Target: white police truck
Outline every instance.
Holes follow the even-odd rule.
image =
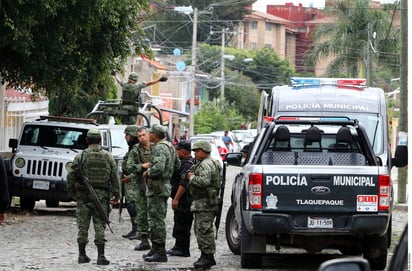
[[[102,147],[112,153],[120,170],[122,158],[128,149],[123,133],[125,126],[118,125],[114,126],[104,125],[98,125],[94,119],[60,117],[50,116],[42,116],[34,121],[24,122],[19,139],[9,139],[9,146],[12,150],[13,155],[11,160],[7,161],[10,197],[15,196],[20,197],[20,207],[24,209],[32,210],[37,200],[45,200],[48,207],[57,207],[60,202],[71,201],[67,193],[67,169],[71,164],[75,156],[87,147],[86,137],[87,131],[91,128],[96,128],[100,130],[102,135]]]
[[[278,250],[289,247],[303,248],[312,253],[320,252],[324,249],[339,249],[343,254],[361,255],[369,261],[372,269],[384,270],[387,260],[387,250],[391,241],[393,194],[391,172],[393,166],[402,167],[407,164],[407,146],[397,146],[394,158],[388,143],[388,127],[386,105],[383,89],[367,87],[365,79],[298,78],[294,77],[289,85],[274,87],[271,94],[264,93],[260,111],[261,131],[253,143],[249,156],[233,182],[230,207],[226,219],[226,238],[232,253],[241,254],[241,267],[257,267],[261,265],[262,255],[269,253],[271,246]],[[227,164],[240,165],[240,154],[232,153],[226,157]]]

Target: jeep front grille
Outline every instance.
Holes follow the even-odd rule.
[[[41,160],[28,160],[27,167],[27,172],[25,172],[29,175],[41,176],[62,177],[63,170],[64,166],[62,162],[47,161]]]

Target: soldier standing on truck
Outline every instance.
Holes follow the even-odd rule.
[[[121,181],[123,197],[124,195],[126,202],[126,207],[129,214],[131,220],[132,228],[130,232],[126,234],[122,235],[122,237],[134,240],[139,238],[138,226],[137,215],[137,206],[136,208],[138,189],[137,178],[136,174],[132,171],[127,170],[127,162],[133,147],[138,144],[137,131],[138,127],[135,125],[129,125],[124,129],[125,139],[129,147],[129,151],[127,152],[123,160],[122,167],[122,177]]]
[[[152,249],[148,241],[149,235],[148,210],[146,192],[146,181],[142,174],[149,168],[151,153],[154,145],[150,142],[148,130],[146,127],[139,127],[137,130],[137,136],[139,143],[134,145],[127,160],[126,166],[128,170],[135,173],[137,177],[137,196],[136,200],[137,222],[139,226],[140,235],[141,239],[141,243],[134,248],[134,250],[141,251]]]
[[[128,81],[124,82],[123,83],[116,73],[115,75],[115,79],[117,83],[121,85],[122,89],[122,108],[129,111],[138,112],[140,107],[143,102],[141,98],[141,89],[155,84],[161,82],[167,81],[167,77],[162,76],[159,79],[147,82],[138,82],[138,73],[133,72],[128,75]],[[136,124],[136,117],[129,117],[129,124]]]
[[[200,258],[193,264],[195,268],[200,268],[207,269],[216,264],[214,257],[216,251],[215,236],[213,223],[218,211],[220,179],[221,166],[218,162],[210,158],[211,146],[209,142],[202,140],[193,143],[192,149],[195,154],[196,163],[190,169],[186,176],[189,183],[188,187],[192,200],[191,210],[194,212],[195,221],[194,222],[194,229],[197,240],[198,246],[201,252]]]
[[[94,188],[101,206],[107,215],[109,215],[109,203],[114,205],[117,204],[119,196],[119,178],[116,164],[110,153],[101,148],[101,135],[99,130],[93,128],[88,131],[86,140],[89,145],[83,152],[75,157],[73,163],[74,166],[68,172],[68,194],[77,201],[77,207],[76,211],[78,230],[78,235],[77,240],[79,251],[78,264],[90,262],[90,258],[86,255],[86,245],[88,242],[88,232],[91,219],[93,219],[95,234],[94,242],[98,249],[97,265],[107,265],[111,262],[104,257],[105,241],[105,232],[106,224],[105,220],[98,211],[96,206],[87,192],[85,186],[80,178],[86,176],[89,180],[89,184]],[[82,169],[84,176],[77,170],[72,169],[77,167]]]

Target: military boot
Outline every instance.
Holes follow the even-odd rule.
[[[154,254],[150,256],[144,257],[144,261],[149,262],[167,262],[168,260],[166,253],[165,247],[165,243],[155,243],[152,245],[154,245],[156,249]]]
[[[141,243],[134,248],[135,251],[142,251],[151,249],[151,247],[147,236],[142,236]]]
[[[138,226],[134,221],[132,217],[131,221],[132,219],[132,229],[129,233],[122,235],[123,238],[127,238],[130,239],[132,237],[137,235],[138,233]]]
[[[86,255],[86,251],[85,250],[86,244],[78,244],[79,252],[78,262],[79,264],[86,263],[90,262],[90,258]]]
[[[202,256],[193,264],[195,268],[208,269],[212,266],[215,265],[216,265],[216,260],[215,262],[214,255],[212,254],[206,254],[202,253]]]
[[[105,245],[103,244],[99,244],[95,246],[97,246],[98,254],[97,261],[97,265],[109,265],[110,263],[110,261],[106,259],[104,255],[104,251]]]

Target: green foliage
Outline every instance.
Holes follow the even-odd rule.
[[[43,0],[2,1],[0,13],[0,73],[4,79],[14,85],[29,85],[38,90],[42,89],[46,91],[50,101],[50,113],[54,115],[76,115],[84,116],[83,108],[77,111],[77,107],[90,109],[98,99],[105,99],[112,90],[113,82],[111,71],[120,69],[122,63],[130,53],[130,45],[133,40],[138,53],[147,46],[142,42],[142,31],[135,25],[142,9],[148,9],[149,0],[112,1],[108,0],[84,1],[75,0],[67,1]]]
[[[222,130],[230,130],[239,128],[241,123],[242,123],[242,119],[239,115],[238,111],[228,103],[225,103],[225,106],[221,107],[216,106],[213,102],[209,102],[201,105],[201,109],[195,114],[195,123],[194,132],[195,134],[204,133],[209,133],[213,131]]]
[[[370,44],[372,44],[377,53],[369,54],[374,62],[381,62],[380,68],[387,69],[389,68],[382,64],[390,62],[389,69],[399,72],[397,63],[399,58],[399,30],[394,28],[391,20],[393,15],[387,11],[370,8],[370,1],[366,0],[339,0],[334,2],[334,6],[328,6],[325,10],[325,14],[335,18],[332,23],[327,23],[317,26],[312,34],[312,38],[314,42],[307,54],[307,59],[314,63],[332,56],[334,57],[328,68],[328,74],[324,76],[336,76],[343,75],[347,77],[365,77],[364,72],[364,64],[366,61],[366,51],[368,48],[373,51]],[[372,38],[374,31],[376,34],[376,39]]]

